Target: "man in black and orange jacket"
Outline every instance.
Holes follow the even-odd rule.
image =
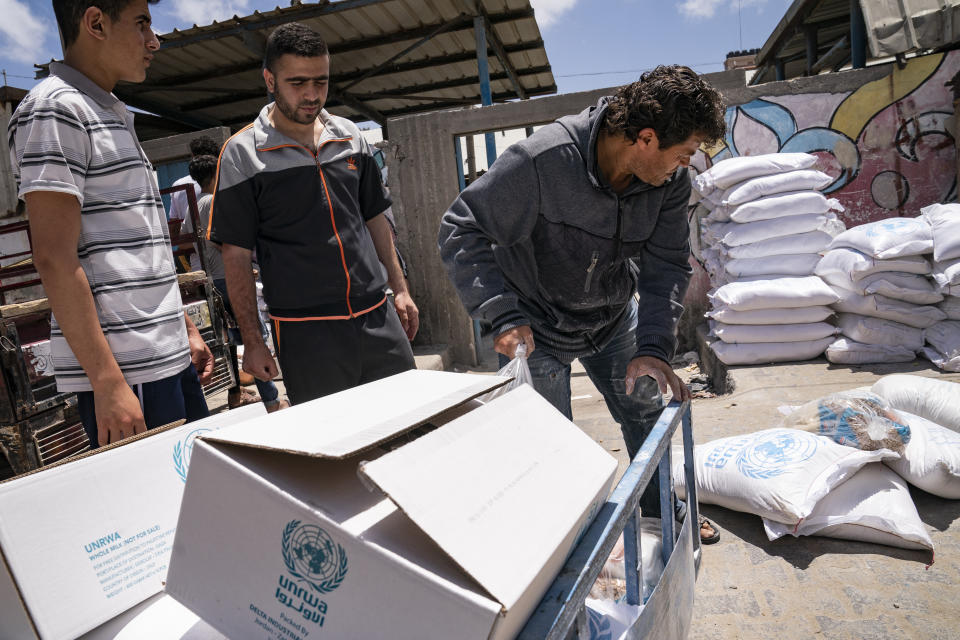
[[[284,373],[284,383],[291,402],[299,403],[414,368],[410,343],[418,328],[418,311],[410,296],[395,252],[391,230],[383,213],[390,205],[374,157],[355,124],[323,110],[328,90],[330,61],[326,45],[317,33],[296,22],[277,27],[267,42],[263,74],[268,89],[276,101],[264,107],[256,121],[232,136],[221,152],[207,238],[222,244],[228,290],[244,342],[243,369],[260,379],[275,378],[278,370],[259,332],[251,258],[256,249],[272,324],[275,350]],[[394,304],[389,302],[385,292],[388,285],[394,292]]]

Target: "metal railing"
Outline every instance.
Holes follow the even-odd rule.
[[[570,638],[589,638],[585,601],[619,537],[623,532],[627,604],[644,606],[626,637],[668,639],[685,637],[692,610],[693,590],[700,559],[700,547],[690,402],[681,403],[672,402],[666,407],[630,465],[589,528],[572,553],[519,636],[517,640],[566,640]],[[662,554],[665,568],[657,586],[644,603],[641,598],[641,557],[639,551],[638,501],[655,472],[659,473],[661,526],[663,535]],[[685,459],[684,471],[687,494],[687,513],[678,539],[675,533],[671,472],[671,438],[681,424]]]

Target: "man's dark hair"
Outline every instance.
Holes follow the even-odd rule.
[[[317,32],[299,22],[291,22],[278,27],[271,33],[266,42],[264,58],[264,67],[272,72],[277,59],[286,54],[291,54],[303,57],[317,57],[329,55],[327,44]]]
[[[208,155],[216,157],[219,156],[221,146],[215,140],[208,136],[200,136],[191,140],[189,144],[190,152],[192,157],[204,155]]]
[[[80,26],[82,18],[87,9],[91,7],[97,7],[113,21],[117,20],[122,12],[132,0],[53,0],[52,5],[65,48],[73,44],[79,36]],[[160,0],[147,0],[151,4],[156,4]]]
[[[642,75],[639,81],[620,88],[610,100],[603,127],[604,132],[614,135],[621,135],[632,142],[636,142],[640,129],[651,128],[656,132],[660,149],[682,143],[695,134],[702,135],[706,144],[712,144],[723,137],[726,129],[724,104],[720,94],[688,67],[676,65],[658,67]]]
[[[202,187],[215,177],[217,169],[217,157],[213,155],[198,155],[190,161],[188,170],[190,177]]]

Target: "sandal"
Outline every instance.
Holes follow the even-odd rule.
[[[700,538],[701,544],[708,545],[718,542],[720,538],[720,532],[707,518],[700,516],[698,520],[699,524]]]
[[[261,400],[260,396],[257,394],[241,388],[240,393],[233,393],[233,389],[228,394],[228,407],[231,409],[235,409],[239,407],[260,402]]]

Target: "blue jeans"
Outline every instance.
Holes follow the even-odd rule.
[[[278,401],[279,392],[275,384],[272,380],[265,381],[255,378],[255,384],[262,400],[267,406]],[[226,312],[233,316],[232,309],[227,291],[226,281],[221,279],[217,279],[213,281],[215,288],[222,298]],[[231,343],[235,346],[243,344],[240,330],[236,328],[228,328],[228,335]],[[257,317],[261,332],[265,337],[266,331],[258,312]]]
[[[209,413],[201,384],[194,366],[190,364],[187,368],[172,376],[150,383],[130,385],[140,401],[145,423],[149,430],[182,419],[190,422],[207,417]],[[94,393],[91,391],[77,392],[78,412],[92,448],[99,447],[98,440]]]
[[[597,352],[579,359],[591,380],[603,397],[612,416],[620,425],[629,458],[633,459],[657,421],[665,403],[654,379],[646,376],[637,379],[633,393],[627,396],[625,385],[625,372],[636,351],[637,305],[633,300],[609,343]],[[562,361],[536,347],[528,359],[535,389],[566,417],[572,421],[570,378],[572,363]],[[659,478],[656,472],[638,502],[645,516],[659,517]],[[674,496],[675,512],[683,509]],[[501,367],[509,360],[500,354]]]

